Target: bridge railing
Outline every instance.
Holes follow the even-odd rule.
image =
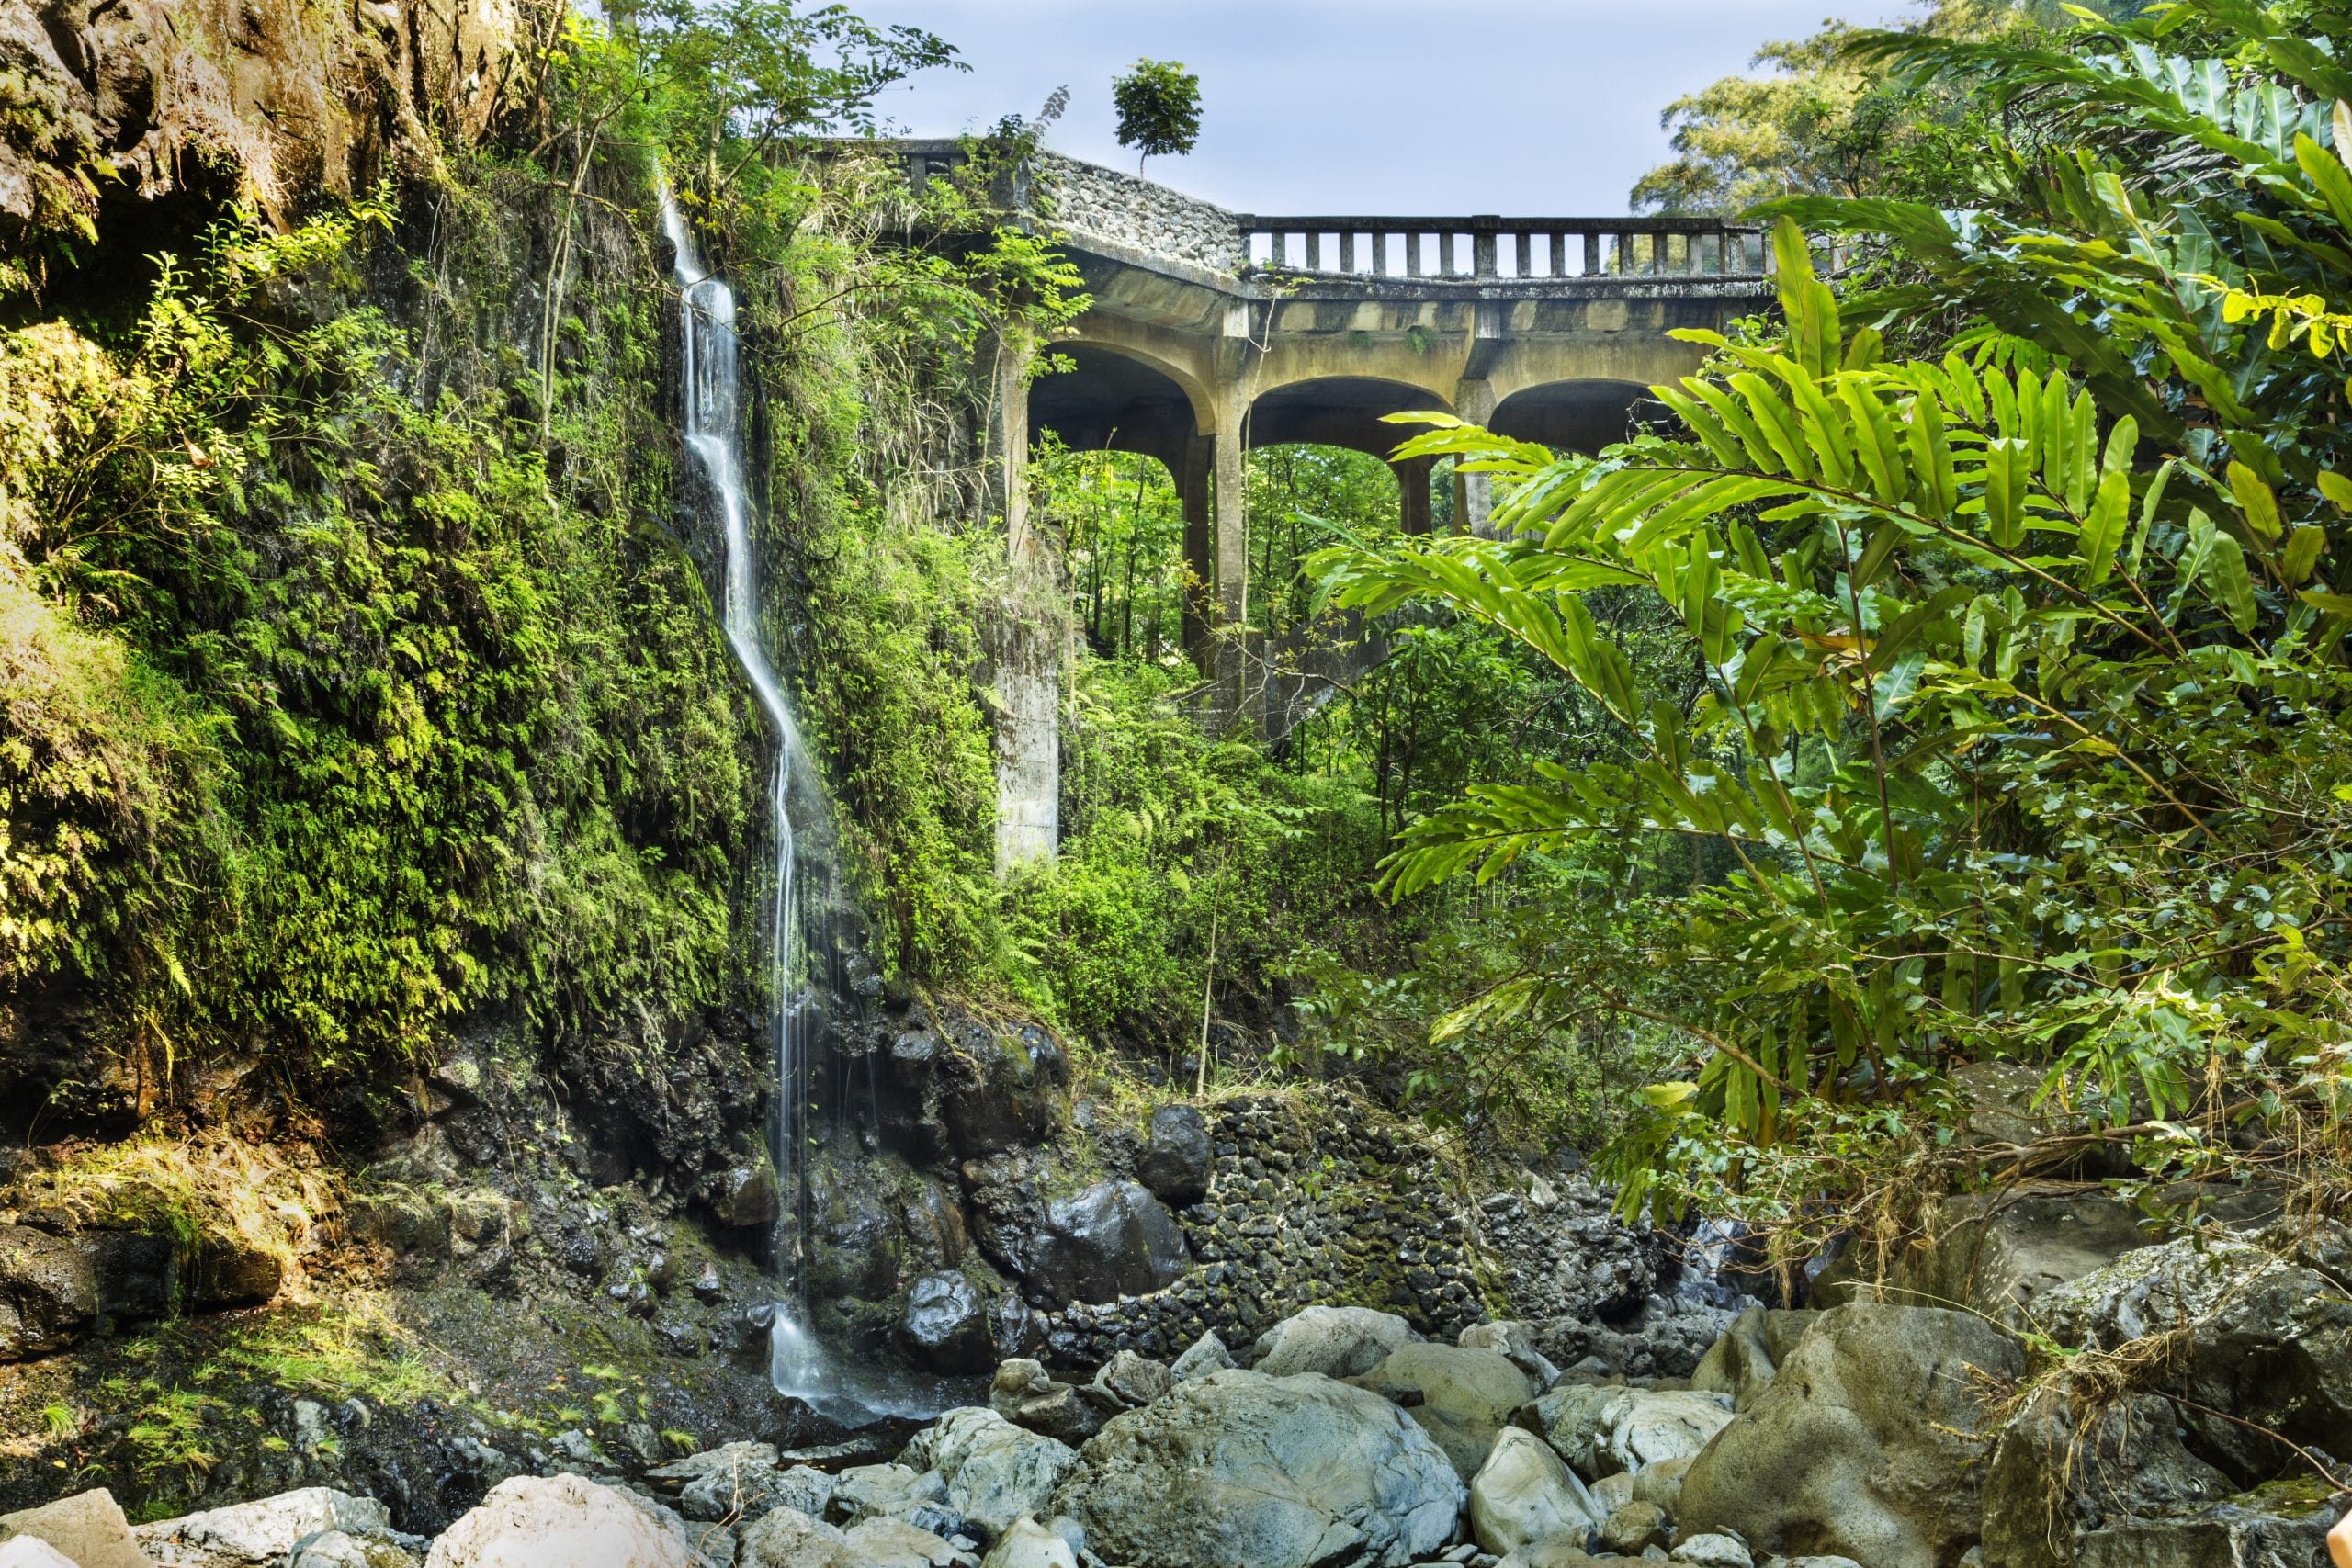
[[[1251,270],[1318,276],[1476,281],[1634,276],[1761,278],[1770,268],[1770,244],[1762,228],[1712,219],[1633,218],[1509,219],[1497,216],[1420,218],[1340,216],[1271,217],[1246,215],[1238,219],[1243,253]]]

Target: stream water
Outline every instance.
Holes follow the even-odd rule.
[[[673,242],[683,308],[683,435],[701,470],[721,525],[725,548],[721,619],[723,630],[776,735],[775,764],[769,789],[772,867],[768,924],[770,1030],[776,1076],[772,1142],[779,1202],[774,1249],[779,1291],[771,1326],[771,1378],[779,1392],[812,1400],[831,1392],[821,1348],[808,1330],[808,1307],[800,1267],[808,1233],[806,1161],[812,1085],[810,1009],[792,1005],[795,978],[807,955],[798,898],[797,836],[789,803],[796,773],[810,767],[787,694],[762,644],[760,583],[741,462],[738,350],[733,291],[705,267],[683,215],[665,188],[661,214],[664,234]]]

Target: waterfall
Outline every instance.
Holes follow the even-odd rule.
[[[682,215],[665,185],[662,192],[662,226],[673,245],[683,312],[683,433],[720,515],[725,549],[721,616],[723,630],[776,735],[776,759],[768,794],[774,865],[768,923],[772,1041],[776,1077],[773,1143],[779,1206],[774,1248],[781,1298],[775,1305],[771,1331],[771,1377],[779,1392],[808,1397],[823,1393],[826,1382],[820,1347],[808,1331],[800,1264],[806,1238],[811,1062],[807,1010],[791,1005],[795,971],[805,953],[796,875],[796,832],[787,804],[796,769],[807,770],[808,760],[785,690],[762,645],[759,583],[741,465],[739,378],[732,289],[705,268]]]

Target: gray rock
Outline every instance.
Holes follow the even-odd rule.
[[[1436,1441],[1465,1481],[1479,1472],[1499,1433],[1538,1392],[1530,1377],[1495,1351],[1422,1342],[1400,1346],[1356,1382],[1393,1398],[1396,1390],[1419,1396],[1407,1411]]]
[[[405,1551],[423,1552],[428,1542],[393,1530],[384,1506],[376,1500],[324,1487],[311,1487],[139,1527],[134,1532],[143,1548],[161,1557],[194,1557],[209,1565],[280,1563],[303,1542],[333,1532],[368,1544],[389,1545]]]
[[[1635,1391],[1628,1400],[1610,1411],[1603,1452],[1613,1468],[1631,1472],[1662,1461],[1694,1458],[1734,1417],[1729,1403],[1723,1395],[1686,1391]]]
[[[101,1488],[70,1495],[33,1508],[0,1516],[0,1541],[28,1539],[41,1541],[81,1568],[145,1568],[149,1562],[110,1491]]]
[[[1501,1430],[1468,1488],[1469,1520],[1476,1543],[1491,1552],[1507,1553],[1546,1541],[1566,1540],[1580,1545],[1605,1517],[1602,1509],[1566,1464],[1543,1441],[1517,1427]]]
[[[2199,1436],[2199,1446],[2243,1484],[2256,1484],[2275,1474],[2279,1456],[2275,1440],[2240,1422],[2271,1429],[2293,1441],[2339,1453],[2352,1452],[2352,1292],[2332,1275],[2240,1239],[2193,1237],[2129,1252],[2108,1267],[2046,1295],[2041,1304],[2048,1332],[2065,1346],[2109,1348],[2144,1336],[2192,1327],[2160,1389],[2239,1418],[2230,1422],[2182,1408],[2182,1422]]]
[[[1101,1428],[1104,1414],[1071,1386],[1053,1381],[1040,1362],[1017,1358],[1001,1363],[991,1386],[989,1407],[1016,1425],[1071,1445],[1084,1441]]]
[[[1047,1500],[1079,1461],[1077,1452],[1060,1441],[1027,1431],[989,1408],[964,1407],[943,1414],[929,1436],[928,1461],[944,1481],[944,1500],[987,1540],[1007,1531],[1016,1520],[1043,1514]]]
[[[1630,1502],[1611,1512],[1600,1527],[1600,1541],[1604,1550],[1624,1556],[1639,1556],[1646,1547],[1665,1547],[1670,1533],[1667,1516],[1656,1505],[1643,1502]]]
[[[1173,1381],[1181,1382],[1216,1371],[1233,1368],[1236,1364],[1223,1340],[1213,1331],[1206,1331],[1173,1362],[1170,1370]]]
[[[1309,1306],[1282,1322],[1258,1338],[1252,1351],[1252,1369],[1272,1378],[1313,1371],[1337,1379],[1364,1374],[1412,1337],[1409,1325],[1398,1315],[1359,1307]]]
[[[917,1472],[900,1464],[879,1464],[847,1468],[836,1479],[828,1510],[836,1521],[852,1526],[870,1520],[895,1519],[943,1537],[960,1532],[965,1521],[947,1501],[946,1480],[938,1471]]]
[[[74,1561],[39,1537],[20,1536],[0,1540],[0,1568],[80,1568]]]
[[[1605,1514],[1611,1513],[1635,1500],[1633,1490],[1633,1475],[1622,1472],[1603,1477],[1590,1483],[1589,1489],[1597,1505]]]
[[[1629,1500],[1652,1503],[1671,1519],[1679,1516],[1682,1482],[1692,1461],[1690,1457],[1656,1461],[1643,1466],[1628,1477],[1630,1488]]]
[[[433,1542],[425,1568],[574,1568],[590,1562],[605,1568],[690,1568],[693,1552],[681,1521],[627,1492],[573,1474],[548,1477],[517,1476],[503,1482]]]
[[[1136,1165],[1136,1176],[1154,1194],[1171,1206],[1180,1208],[1198,1201],[1208,1192],[1213,1150],[1206,1125],[1199,1111],[1190,1105],[1168,1105],[1156,1109],[1150,1119],[1148,1141]]]
[[[778,1506],[789,1506],[820,1513],[829,1500],[832,1478],[805,1466],[786,1472],[753,1461],[738,1470],[713,1468],[688,1483],[679,1496],[678,1509],[686,1518],[709,1523],[754,1519]],[[822,1484],[819,1488],[809,1485],[811,1476]]]
[[[1396,1407],[1374,1394],[1314,1375],[1278,1377],[1232,1369],[1186,1381],[1156,1404],[1115,1417],[1086,1447],[1054,1504],[1081,1525],[1091,1551],[1106,1562],[1300,1568],[1351,1555],[1391,1568],[1434,1551],[1453,1537],[1465,1490],[1440,1449]]]
[[[1729,1535],[1710,1533],[1689,1537],[1679,1541],[1670,1553],[1671,1561],[1691,1564],[1696,1568],[1754,1568],[1754,1559],[1750,1550],[1738,1540]]]
[[[1118,1407],[1131,1407],[1149,1404],[1167,1393],[1173,1387],[1173,1378],[1168,1367],[1127,1350],[1119,1350],[1097,1372],[1090,1387]]]
[[[2169,1402],[2154,1395],[2138,1395],[2100,1408],[2087,1424],[2079,1418],[2062,1392],[2041,1393],[2007,1424],[1996,1443],[1984,1483],[1983,1539],[1988,1557],[2008,1568],[2071,1568],[2081,1553],[2081,1539],[2108,1526],[2139,1518],[2185,1517],[2207,1509],[2237,1490],[2225,1475],[2189,1453],[2179,1439],[2177,1415]],[[2223,1554],[2212,1562],[2237,1561]]]
[[[1456,1340],[1462,1348],[1492,1350],[1502,1355],[1535,1381],[1538,1390],[1548,1389],[1560,1379],[1559,1370],[1534,1347],[1525,1323],[1500,1321],[1473,1325],[1463,1329]]]
[[[680,1485],[690,1483],[714,1472],[735,1474],[776,1467],[779,1453],[773,1443],[740,1441],[706,1450],[646,1471],[646,1480],[657,1485]]]
[[[1057,1303],[1102,1303],[1161,1290],[1182,1276],[1192,1261],[1182,1232],[1162,1202],[1136,1182],[1103,1182],[1046,1205],[1024,1283]]]
[[[773,1224],[780,1211],[780,1198],[774,1172],[765,1165],[736,1167],[721,1173],[710,1202],[713,1212],[723,1224],[745,1228]]]
[[[910,1288],[899,1337],[910,1358],[921,1365],[947,1373],[967,1373],[986,1370],[994,1359],[989,1316],[979,1292],[967,1277],[957,1272],[944,1271],[922,1276]]]
[[[1956,1560],[1979,1537],[1988,1379],[2013,1379],[2022,1371],[2023,1358],[2014,1342],[1974,1315],[1929,1308],[1852,1304],[1825,1314],[1792,1351],[1770,1387],[1700,1452],[1683,1480],[1678,1524],[1690,1536],[1728,1530],[1768,1551],[1803,1550],[1848,1555],[1878,1568],[1939,1568]]]
[[[1734,1418],[1726,1396],[1686,1391],[1652,1391],[1615,1385],[1570,1385],[1556,1388],[1535,1402],[1524,1416],[1578,1473],[1591,1479],[1623,1472],[1634,1472],[1660,1461],[1692,1458]]]
[[[2329,1512],[2292,1519],[2233,1506],[2220,1506],[2194,1516],[2173,1518],[2124,1520],[2085,1533],[2079,1542],[2078,1568],[2306,1568],[2327,1561],[2325,1540],[2332,1519]]]
[[[99,1297],[99,1281],[93,1263],[70,1243],[27,1226],[0,1224],[0,1361],[23,1360],[50,1355],[71,1345],[95,1325]]]
[[[795,1508],[776,1508],[741,1531],[738,1537],[737,1568],[834,1568],[846,1561],[848,1550],[846,1533]]]
[[[1693,1391],[1729,1394],[1735,1411],[1747,1409],[1777,1373],[1777,1359],[1770,1348],[1767,1325],[1767,1309],[1759,1303],[1741,1313],[1703,1357],[1690,1377]]]
[[[980,1568],[1078,1568],[1078,1561],[1070,1546],[1057,1534],[1026,1518],[1020,1518],[1005,1530],[984,1560]]]
[[[1033,1025],[1006,1032],[971,1026],[955,1034],[956,1050],[937,1056],[938,1077],[947,1086],[938,1106],[958,1159],[968,1160],[1037,1141],[1054,1121],[1059,1091],[1069,1081],[1069,1059],[1048,1032]]]

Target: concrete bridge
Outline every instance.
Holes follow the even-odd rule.
[[[998,385],[996,446],[1008,533],[1016,560],[1031,547],[1024,468],[1035,437],[1050,430],[1070,448],[1142,452],[1167,465],[1182,502],[1187,561],[1198,588],[1184,615],[1186,645],[1213,680],[1212,722],[1266,722],[1266,694],[1280,674],[1246,632],[1250,599],[1243,459],[1249,449],[1290,443],[1320,443],[1387,457],[1407,432],[1381,421],[1391,412],[1438,409],[1525,439],[1587,452],[1623,437],[1645,388],[1693,371],[1702,353],[1667,335],[1673,328],[1718,327],[1770,296],[1770,245],[1758,229],[1705,219],[1237,215],[1147,180],[1044,153],[1020,177],[1012,202],[1036,231],[1051,234],[1084,277],[1093,305],[1051,349],[1073,368],[1032,378],[1017,355],[1007,355]],[[1008,634],[993,663],[999,704],[1000,863],[1051,855],[1057,839],[1057,660]],[[1429,465],[1423,460],[1398,464],[1403,529],[1426,533],[1430,524]],[[917,184],[959,159],[956,141],[904,141],[895,147]],[[1484,479],[1455,480],[1455,525],[1481,530],[1487,512]]]

